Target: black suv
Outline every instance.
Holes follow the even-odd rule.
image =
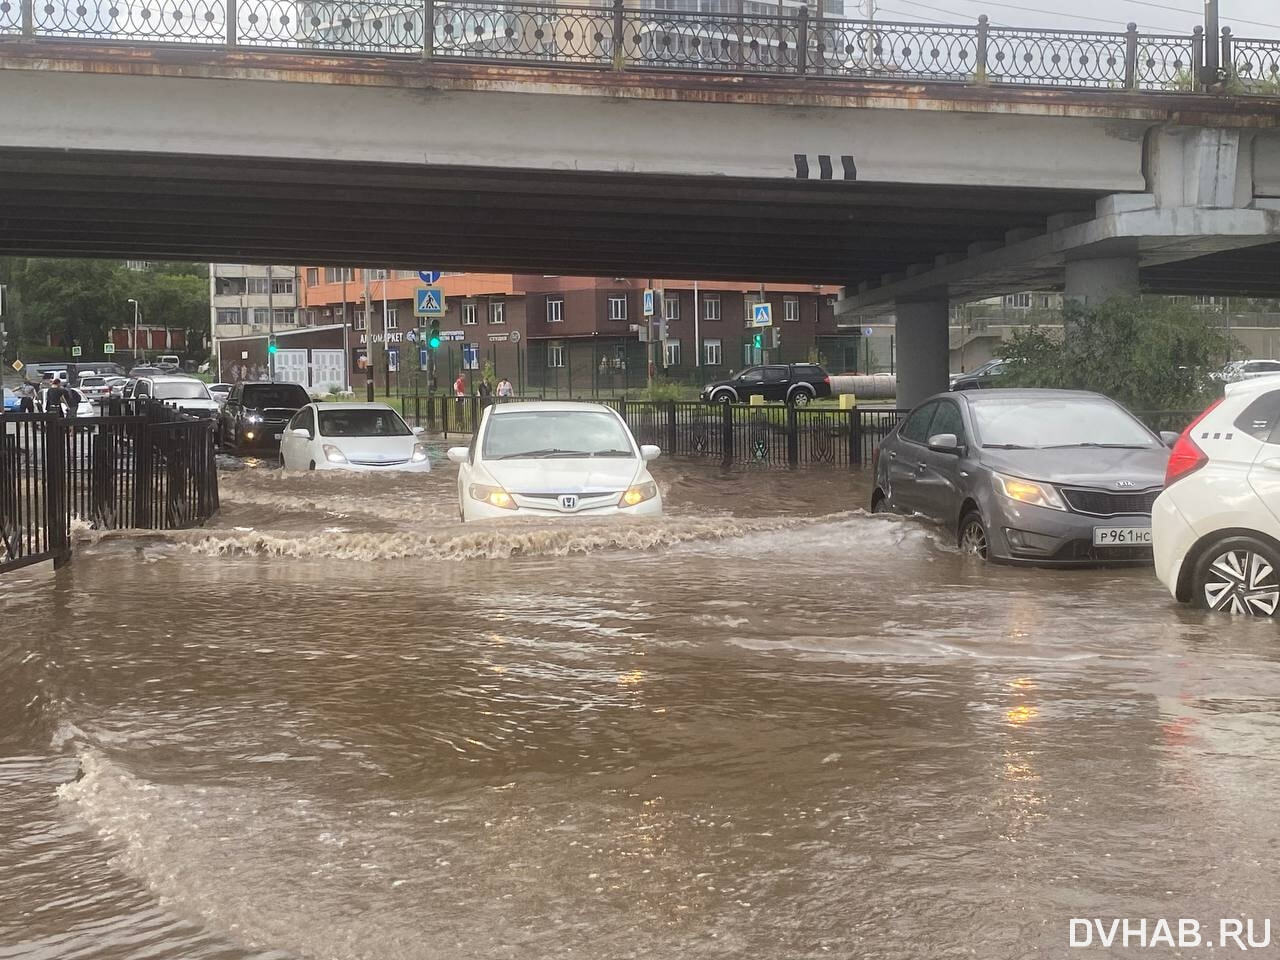
[[[220,445],[236,452],[251,448],[278,448],[281,435],[287,423],[301,407],[311,401],[305,388],[295,383],[281,382],[246,382],[233,385],[219,416],[217,438]]]
[[[702,401],[727,403],[748,402],[751,395],[762,395],[766,401],[781,401],[800,406],[808,404],[812,399],[831,397],[831,379],[821,366],[810,363],[776,364],[748,367],[735,376],[708,384],[702,389]]]

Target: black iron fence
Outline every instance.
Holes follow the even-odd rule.
[[[145,403],[117,416],[66,418],[53,414],[0,414],[0,571],[51,559],[58,566],[70,557],[70,532],[75,521],[100,529],[177,529],[200,524],[217,512],[219,504],[211,421],[189,418],[158,404]]]
[[[1201,27],[1189,34],[1141,34],[1133,27],[1116,32],[1017,28],[991,25],[985,15],[970,24],[876,22],[823,16],[822,3],[765,14],[728,10],[715,13],[636,8],[619,0],[598,4],[529,3],[516,0],[167,0],[103,0],[75,5],[68,0],[0,0],[0,33],[34,39],[80,39],[295,52],[311,57],[325,53],[554,65],[603,70],[659,70],[1104,89],[1190,92],[1201,90],[1207,43],[1220,44],[1220,61],[1238,93],[1280,97],[1280,40],[1235,38],[1227,28],[1220,37],[1206,38]]]

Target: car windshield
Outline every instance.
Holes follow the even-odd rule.
[[[207,390],[203,382],[194,380],[190,381],[161,382],[154,385],[154,395],[156,399],[163,400],[188,399],[210,399]]]
[[[989,398],[973,403],[971,409],[978,440],[982,447],[1042,449],[1073,447],[1121,447],[1152,448],[1158,444],[1143,426],[1124,410],[1104,398],[1038,398],[1019,396],[1003,398]]]
[[[307,404],[311,400],[304,388],[296,384],[252,385],[244,389],[243,400],[245,406],[258,409],[273,408],[284,408],[297,409]]]
[[[505,459],[586,456],[613,457],[634,457],[630,434],[614,415],[601,411],[581,410],[569,411],[561,410],[494,414],[486,427],[482,456],[487,460]]]
[[[391,410],[379,409],[319,410],[319,431],[322,436],[333,437],[363,437],[408,436],[412,433],[401,418]]]
[[[105,382],[105,377],[87,377],[81,378],[79,385],[83,387],[93,387],[102,386]]]

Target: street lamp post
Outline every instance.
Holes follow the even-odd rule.
[[[140,312],[140,306],[137,299],[129,298],[128,302],[134,305],[135,311],[135,317],[133,341],[134,360],[137,361],[138,357],[138,331]]]

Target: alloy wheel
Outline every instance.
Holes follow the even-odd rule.
[[[1202,589],[1205,605],[1210,609],[1237,614],[1268,617],[1273,616],[1280,605],[1280,579],[1275,568],[1267,558],[1251,550],[1233,549],[1221,553],[1208,565]]]
[[[799,390],[793,395],[792,401],[795,406],[806,406],[810,403],[811,398],[807,391]]]
[[[976,516],[971,516],[965,522],[961,532],[959,546],[962,553],[969,556],[974,556],[985,560],[988,556],[988,543],[986,531],[981,522]]]

